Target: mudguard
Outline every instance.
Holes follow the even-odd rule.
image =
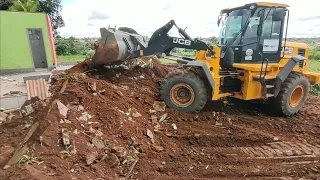
[[[300,55],[295,55],[297,56],[292,56],[285,66],[284,66],[278,74],[277,76],[278,80],[279,78],[283,83],[285,80],[292,71],[297,64],[298,63],[301,61],[305,60],[306,58]]]
[[[182,65],[185,67],[199,67],[203,69],[201,70],[203,70],[208,81],[212,89],[214,89],[215,85],[215,82],[208,67],[204,62],[198,61],[192,61],[188,62],[189,63]]]
[[[297,64],[298,63],[302,61],[306,60],[306,58],[300,55],[295,55],[297,56],[292,56],[285,66],[281,69],[276,78],[275,83],[274,93],[274,97],[277,97],[280,92],[281,89],[281,85],[289,75]]]

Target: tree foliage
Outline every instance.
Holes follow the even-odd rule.
[[[40,0],[39,3],[39,10],[40,12],[44,12],[49,15],[51,22],[52,27],[54,31],[54,36],[58,35],[57,29],[61,27],[64,27],[64,21],[60,13],[61,9],[62,11],[61,0]]]
[[[12,4],[11,0],[0,0],[0,10],[8,10],[9,8]]]
[[[33,12],[38,12],[39,10],[39,2],[36,0],[11,0],[12,4],[9,8],[10,11],[16,11]]]
[[[320,46],[316,46],[318,47],[314,47],[310,49],[309,59],[320,60]]]
[[[55,46],[57,55],[79,55],[79,54],[83,55],[87,55],[91,53],[91,43],[92,43],[91,39],[87,38],[81,39],[77,39],[73,37],[65,38],[57,38],[56,36],[55,42]]]

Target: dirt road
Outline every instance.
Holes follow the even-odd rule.
[[[154,61],[153,69],[137,67],[132,70],[126,70],[122,68],[107,70],[102,73],[91,72],[84,76],[73,74],[77,71],[81,72],[81,68],[68,71],[70,77],[64,93],[59,93],[67,75],[62,76],[52,84],[51,90],[54,94],[52,99],[45,102],[46,106],[40,108],[24,120],[14,119],[0,126],[0,134],[1,154],[0,165],[4,166],[11,156],[14,150],[24,138],[33,123],[39,122],[41,127],[38,131],[44,141],[39,142],[38,135],[31,141],[28,154],[34,158],[35,162],[27,161],[31,164],[22,163],[0,171],[0,179],[127,179],[178,179],[184,180],[193,179],[297,179],[301,178],[314,179],[320,179],[320,162],[320,97],[310,95],[309,99],[298,115],[290,118],[279,117],[273,114],[271,106],[258,102],[246,102],[229,99],[208,103],[203,112],[196,114],[181,113],[167,108],[163,111],[154,107],[154,102],[158,100],[158,87],[165,74],[177,68],[173,66],[163,66]],[[59,110],[55,105],[51,111],[47,110],[56,98],[70,108],[66,119],[59,117]],[[69,132],[70,145],[62,145],[61,134],[62,128]],[[91,115],[86,120],[82,119],[85,113]]]

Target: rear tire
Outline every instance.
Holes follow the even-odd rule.
[[[205,105],[207,101],[207,90],[205,85],[202,79],[196,74],[192,72],[188,71],[176,71],[178,72],[173,72],[167,75],[160,89],[160,93],[161,99],[165,102],[168,107],[175,109],[182,112],[198,112],[202,110]]]
[[[282,84],[281,89],[279,94],[275,99],[275,104],[277,108],[278,109],[279,109],[281,114],[287,116],[291,116],[297,113],[304,104],[307,98],[310,88],[310,84],[308,80],[304,75],[294,72],[292,72],[286,79],[284,83]]]

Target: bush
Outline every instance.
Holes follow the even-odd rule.
[[[320,84],[318,84],[311,87],[311,93],[316,95],[320,95]]]
[[[86,39],[77,39],[73,37],[65,38],[57,37],[55,40],[55,46],[57,55],[61,56],[64,55],[77,55],[81,54],[83,55],[87,55],[91,49],[91,44],[90,40]]]
[[[320,46],[310,49],[309,59],[320,60]]]

